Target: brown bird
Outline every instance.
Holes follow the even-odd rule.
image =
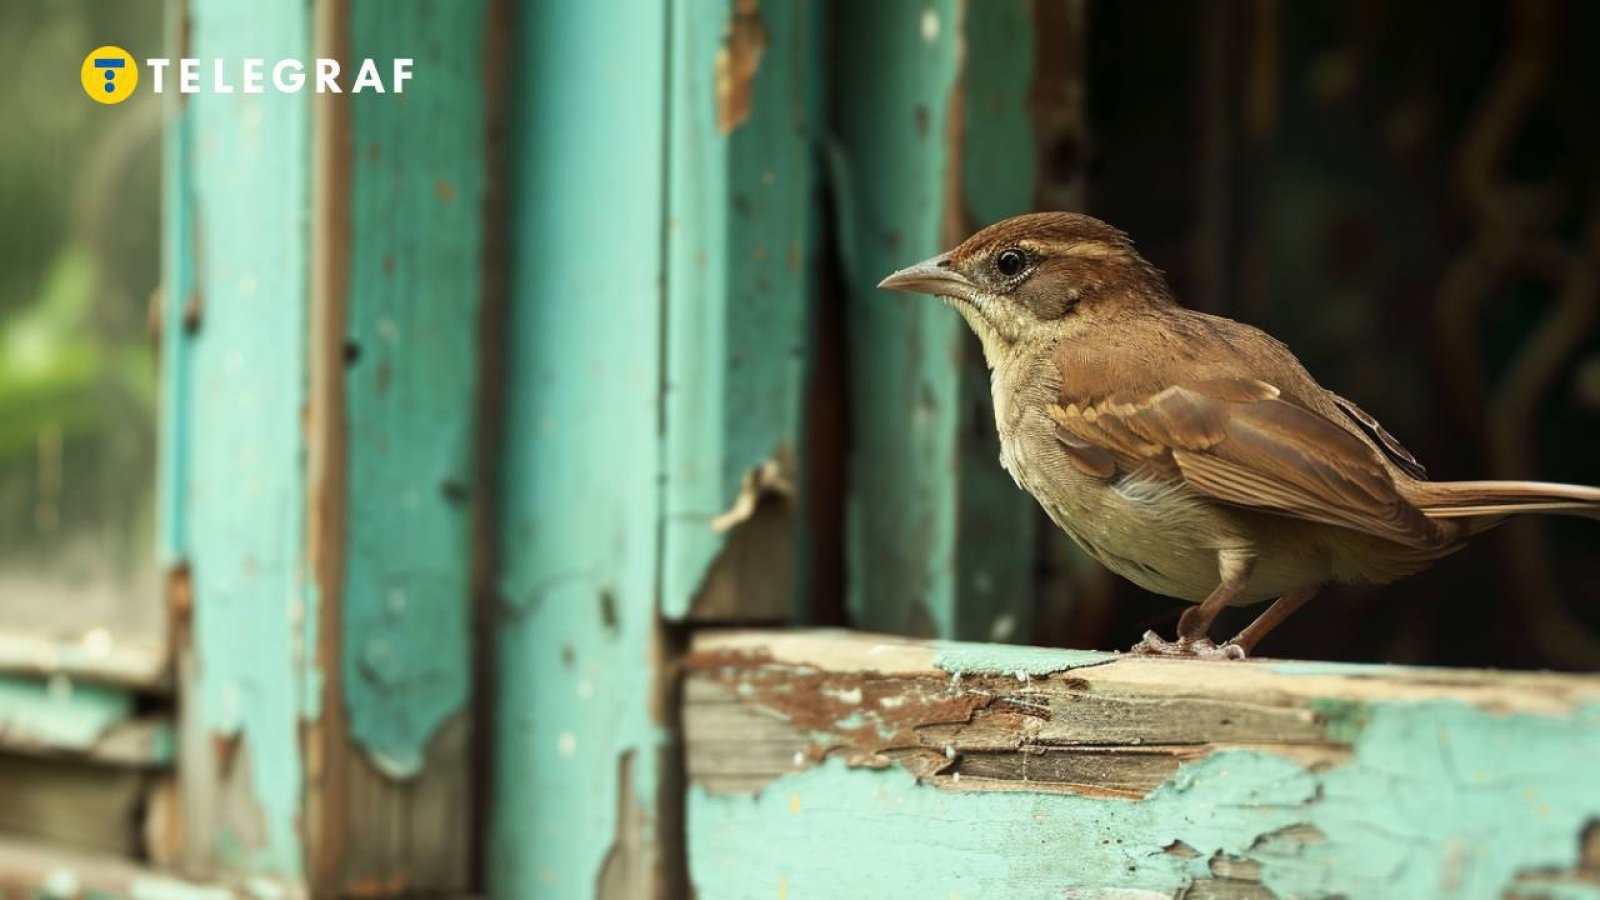
[[[1147,632],[1135,652],[1241,658],[1325,583],[1384,584],[1420,570],[1511,514],[1529,512],[1600,514],[1600,488],[1519,481],[1430,482],[1414,456],[1358,405],[1320,386],[1285,345],[1254,327],[1180,307],[1160,272],[1142,258],[1127,235],[1091,216],[1038,212],[986,227],[953,250],[888,276],[879,287],[941,296],[979,337],[989,369],[1003,466],[1072,539],[1107,568],[1151,591],[1197,603],[1181,616],[1174,643]],[[1222,607],[1256,603],[1278,599],[1230,642],[1218,647],[1207,635]]]

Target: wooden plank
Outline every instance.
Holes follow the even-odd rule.
[[[166,317],[166,396],[180,417],[168,434],[164,552],[170,566],[183,695],[183,856],[191,870],[275,875],[325,893],[458,892],[472,887],[473,704],[474,525],[487,492],[473,475],[478,454],[479,314],[487,240],[490,108],[501,93],[488,85],[504,4],[408,5],[346,0],[264,11],[228,0],[196,0],[178,8],[180,43],[198,58],[371,58],[380,62],[390,94],[191,94],[171,124],[179,160],[168,189],[168,277],[194,314]],[[415,60],[403,95],[395,94],[389,64],[396,57]]]
[[[683,715],[689,776],[688,839],[691,876],[698,897],[717,898],[770,890],[798,896],[871,897],[910,883],[929,896],[1539,896],[1600,886],[1600,677],[1258,661],[1236,664],[905,640],[839,632],[731,633],[698,635],[687,658]]]
[[[166,642],[134,638],[99,627],[83,629],[80,619],[74,634],[47,633],[30,630],[0,629],[0,672],[42,676],[58,675],[70,678],[139,689],[159,691],[170,689],[170,668]]]
[[[76,683],[59,674],[47,680],[0,675],[0,749],[13,753],[50,756],[124,767],[169,767],[173,758],[173,733],[169,717],[138,713],[135,697],[123,689],[87,683]]]
[[[264,879],[198,882],[177,877],[172,873],[130,861],[118,855],[71,849],[54,843],[8,837],[0,840],[0,895],[11,897],[63,898],[84,897],[125,897],[140,900],[226,900],[237,897],[294,897],[295,885]]]
[[[47,841],[64,848],[130,856],[138,851],[141,839],[137,825],[149,780],[147,773],[134,768],[101,766],[80,761],[46,759],[0,752],[0,835]]]
[[[166,395],[181,413],[169,441],[167,548],[173,554],[175,598],[192,596],[192,622],[180,605],[174,626],[180,633],[181,744],[188,865],[197,870],[231,869],[296,878],[303,874],[301,717],[314,711],[316,598],[306,580],[305,491],[310,92],[258,95],[199,93],[183,97],[176,138],[182,167],[167,186],[169,303],[192,313],[167,317]],[[185,55],[206,59],[304,59],[312,56],[310,11],[303,5],[262,6],[229,0],[189,0],[178,7]]]
[[[489,116],[485,48],[491,26],[488,3],[395,5],[367,0],[338,0],[319,7],[320,57],[379,60],[387,78],[391,59],[411,58],[415,74],[402,95],[369,93],[317,97],[311,380],[311,521],[308,543],[319,592],[318,655],[323,678],[321,716],[311,722],[308,782],[308,842],[319,892],[466,891],[471,885],[472,584],[472,507],[487,495],[473,468],[478,430],[479,323],[486,221]]]
[[[1035,62],[1032,12],[1027,2],[897,1],[878,3],[837,3],[832,10],[834,128],[838,141],[832,156],[847,282],[854,454],[848,524],[849,608],[858,626],[922,636],[1026,639],[1031,616],[1034,509],[999,467],[987,378],[975,341],[955,314],[930,298],[886,295],[875,286],[887,273],[949,248],[976,227],[1033,206],[1036,167],[1028,93]]]
[[[808,0],[730,1],[672,5],[670,70],[665,410],[665,503],[662,610],[673,619],[773,621],[790,617],[799,576],[799,436],[805,376],[811,217],[815,7]]]
[[[676,897],[668,851],[674,818],[661,802],[677,797],[668,757],[669,683],[661,667],[668,650],[656,616],[660,580],[665,184],[667,9],[660,3],[632,0],[622,3],[533,4],[521,10],[515,40],[512,232],[500,501],[501,524],[494,794],[487,889],[492,896]]]

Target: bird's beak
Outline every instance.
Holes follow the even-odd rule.
[[[949,254],[942,254],[893,273],[879,283],[878,288],[891,290],[951,297],[967,300],[975,293],[975,286],[951,265]]]

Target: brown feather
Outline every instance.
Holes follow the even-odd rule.
[[[1256,380],[1218,379],[1171,387],[1143,400],[1107,400],[1089,407],[1057,406],[1049,412],[1061,432],[1070,435],[1077,447],[1098,447],[1109,453],[1122,473],[1170,470],[1169,461],[1187,485],[1214,499],[1240,506],[1348,528],[1410,545],[1431,546],[1441,542],[1441,531],[1403,497],[1374,449],[1340,426],[1279,398],[1275,387]]]

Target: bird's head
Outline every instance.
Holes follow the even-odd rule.
[[[1087,314],[1174,302],[1161,274],[1138,254],[1128,235],[1097,219],[1078,213],[1050,212],[1016,216],[983,229],[952,250],[891,274],[878,285],[884,289],[938,295],[955,307],[980,339],[991,367],[1014,347],[1055,340],[1072,331],[1075,320]]]

